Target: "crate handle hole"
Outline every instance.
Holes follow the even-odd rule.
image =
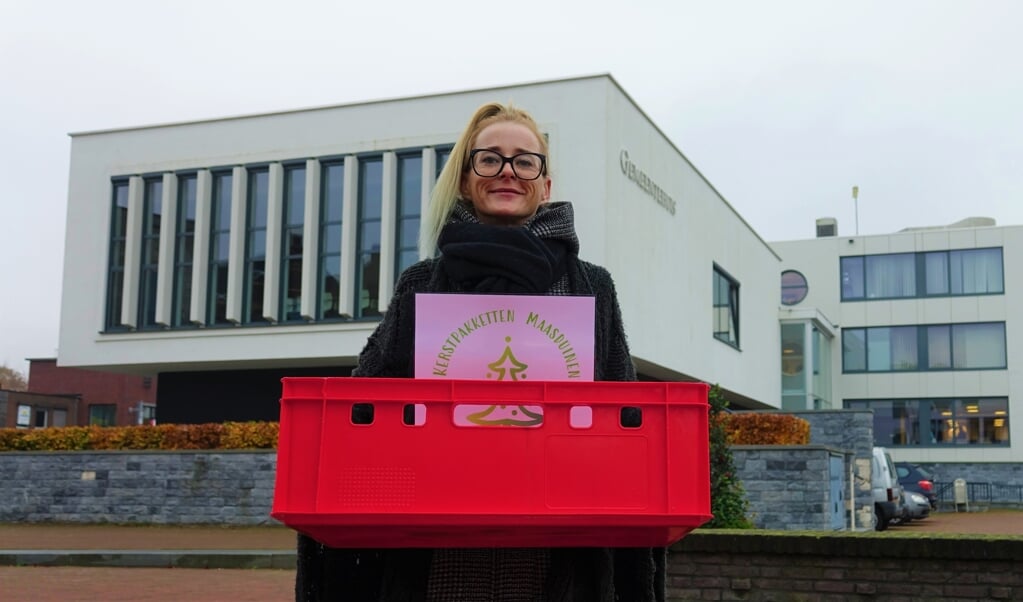
[[[410,426],[423,426],[426,421],[426,404],[405,404],[403,407],[403,424]]]
[[[570,408],[570,425],[572,428],[583,429],[587,429],[592,427],[592,408],[588,406],[574,406]]]
[[[642,426],[642,408],[630,406],[621,407],[620,414],[620,425],[624,428],[638,428]]]
[[[374,409],[374,405],[369,403],[356,403],[352,405],[351,416],[351,420],[353,424],[360,425],[369,425],[373,423],[375,410]]]

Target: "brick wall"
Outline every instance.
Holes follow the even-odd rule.
[[[668,570],[669,600],[722,600],[823,602],[856,600],[871,601],[954,600],[961,602],[1023,600],[1023,539],[999,540],[978,537],[930,535],[926,538],[893,538],[878,534],[770,534],[703,531],[691,534],[671,548]]]
[[[28,391],[36,393],[80,395],[81,401],[77,415],[72,423],[70,416],[68,424],[88,425],[89,413],[88,406],[92,404],[113,404],[117,405],[115,425],[137,424],[138,418],[133,412],[140,402],[155,405],[157,397],[157,376],[150,377],[58,366],[55,359],[32,359],[30,362]]]

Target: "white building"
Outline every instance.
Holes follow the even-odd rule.
[[[673,145],[611,77],[604,75],[499,88],[195,122],[73,134],[59,360],[60,364],[159,375],[160,420],[190,421],[277,417],[278,378],[296,374],[347,374],[388,301],[398,273],[417,258],[418,217],[449,149],[475,109],[486,101],[510,102],[532,112],[549,138],[554,199],[574,202],[583,258],[607,267],[614,276],[633,355],[642,377],[668,380],[695,379],[720,384],[737,407],[779,407],[778,314],[780,259]]]
[[[1023,395],[1023,376],[1008,367],[1023,354],[1019,309],[1007,300],[1023,296],[1012,260],[1023,253],[1023,227],[996,227],[984,220],[877,236],[836,236],[835,224],[823,222],[817,239],[766,244],[608,75],[198,122],[73,134],[59,360],[64,365],[159,375],[158,405],[161,421],[275,419],[281,376],[348,374],[389,299],[398,273],[417,258],[418,219],[449,149],[475,109],[486,101],[510,102],[533,113],[550,141],[553,199],[574,202],[583,258],[605,266],[615,278],[634,360],[643,378],[718,382],[735,407],[792,409],[873,408],[876,442],[891,448],[896,459],[933,463],[1019,463],[1023,458],[1010,417]]]
[[[1023,226],[998,227],[988,218],[971,218],[945,227],[908,229],[893,234],[870,236],[837,236],[829,220],[818,220],[823,237],[771,244],[783,260],[781,325],[784,409],[824,407],[873,409],[875,443],[889,447],[895,459],[929,464],[1016,463],[1023,461],[1023,448],[1010,444],[1023,438],[1023,429],[1009,417],[1023,410],[1023,372],[1010,368],[1023,354],[1023,307],[1009,300],[1023,298],[1023,284],[1015,259],[1023,256]],[[833,375],[829,384],[815,389],[812,382],[815,374]],[[818,345],[825,330],[833,341],[822,353]]]

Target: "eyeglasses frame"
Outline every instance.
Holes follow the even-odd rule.
[[[534,152],[528,152],[518,153],[510,157],[507,157],[491,149],[480,148],[470,150],[469,157],[469,165],[475,174],[480,177],[487,178],[498,177],[502,172],[505,165],[510,164],[515,177],[523,181],[534,181],[545,175],[547,171],[546,161],[547,159],[546,155]],[[496,173],[490,176],[480,174],[476,168],[474,161],[474,157],[481,152],[486,152],[491,153],[501,158],[502,162]],[[515,167],[514,160],[522,155],[529,155],[539,157],[541,162],[538,174],[532,178],[524,178],[519,175]]]

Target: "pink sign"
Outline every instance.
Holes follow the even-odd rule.
[[[415,378],[473,379],[518,381],[527,380],[569,380],[592,381],[594,366],[594,297],[568,296],[476,295],[457,294],[416,294]],[[542,408],[535,406],[499,406],[462,404],[455,407],[455,423],[497,426],[539,426],[542,422]]]

